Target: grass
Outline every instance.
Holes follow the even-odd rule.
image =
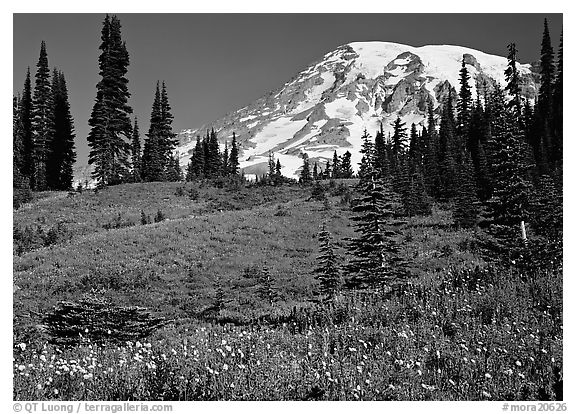
[[[411,288],[401,294],[386,296],[344,294],[331,308],[319,308],[312,303],[315,282],[312,275],[317,249],[316,233],[325,220],[342,257],[345,238],[353,235],[347,206],[339,204],[339,196],[329,196],[330,210],[320,201],[308,201],[311,190],[292,187],[242,189],[240,194],[210,187],[199,188],[199,201],[176,195],[177,184],[137,184],[111,188],[98,194],[86,193],[70,198],[57,196],[52,200],[15,211],[15,224],[68,220],[72,235],[69,241],[14,257],[14,283],[19,287],[14,296],[15,340],[14,363],[14,398],[21,400],[63,399],[130,400],[225,399],[266,399],[503,400],[560,398],[562,359],[562,293],[560,272],[545,272],[530,278],[518,272],[494,268],[483,260],[476,245],[476,232],[452,229],[450,212],[437,206],[431,216],[412,218],[403,233],[403,255],[409,260],[415,277]],[[174,321],[141,343],[107,344],[84,342],[81,346],[63,349],[50,345],[36,328],[40,317],[60,300],[71,300],[93,291],[117,303],[143,306]],[[244,326],[208,324],[198,315],[214,303],[218,286],[223,289],[226,305],[220,316],[244,322],[275,315],[277,323],[248,324]],[[100,224],[118,213],[135,218],[143,210],[162,209],[169,221],[105,231]],[[268,266],[279,300],[272,305],[259,295],[253,269]]]

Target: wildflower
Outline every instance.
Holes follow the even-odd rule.
[[[231,383],[230,386],[230,388],[235,388],[235,387],[234,383]]]
[[[417,371],[418,375],[420,375],[421,377],[422,373],[422,372],[419,368]]]
[[[21,350],[24,351],[26,350],[26,344],[24,343],[20,343],[19,345],[18,343],[18,348],[19,346]]]
[[[357,349],[353,347],[350,347],[348,348],[350,352],[356,352],[357,350]]]
[[[37,384],[37,389],[41,390],[42,389],[42,385],[41,384]]]
[[[490,373],[485,373],[485,378],[489,379],[493,378],[492,377]]]
[[[515,363],[517,365],[515,366],[521,367],[522,364],[521,363],[518,359]]]
[[[112,333],[110,329],[107,331],[108,336],[109,335],[111,335],[111,333]]]
[[[88,333],[89,332],[88,328],[85,328],[85,331],[83,332]]]
[[[228,370],[229,366],[226,364],[224,364],[223,367],[224,370]]]
[[[58,395],[59,393],[58,389],[54,389],[53,392],[54,394]]]
[[[450,378],[448,382],[453,386],[455,386],[456,385],[454,381],[451,379]]]
[[[231,352],[232,350],[232,348],[230,346],[226,345],[225,347],[228,352]]]
[[[437,388],[436,387],[432,385],[428,385],[423,383],[421,384],[422,388],[423,388],[428,391],[433,391]]]
[[[487,393],[489,392],[483,391],[482,390],[482,395],[488,398],[491,398],[492,397],[491,394]]]
[[[22,371],[26,368],[24,365],[19,365],[18,368],[21,372]]]
[[[91,379],[93,376],[93,374],[92,373],[88,373],[88,374],[83,375],[83,378],[87,380],[87,379]]]

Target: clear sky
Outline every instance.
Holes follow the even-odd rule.
[[[156,81],[165,81],[174,116],[174,131],[197,127],[245,105],[283,84],[309,64],[340,45],[355,41],[386,41],[418,46],[429,44],[451,44],[469,47],[493,54],[506,55],[506,44],[515,42],[519,51],[519,60],[523,63],[538,61],[544,17],[548,17],[553,45],[556,51],[562,26],[562,14],[441,14],[118,14],[122,25],[122,34],[130,54],[129,78],[130,103],[138,117],[142,135],[147,131]],[[26,70],[29,65],[33,78],[42,40],[46,40],[49,64],[63,71],[67,80],[72,113],[75,123],[78,163],[86,164],[88,150],[86,139],[89,130],[88,121],[96,93],[100,32],[105,14],[14,14],[13,90],[15,94],[22,91]]]

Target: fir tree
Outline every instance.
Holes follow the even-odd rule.
[[[358,236],[349,240],[348,251],[352,257],[347,267],[350,275],[345,283],[348,288],[380,288],[405,278],[407,274],[405,261],[400,256],[400,246],[397,239],[398,233],[396,229],[401,222],[396,219],[399,202],[398,195],[384,187],[380,180],[364,179],[358,186],[361,195],[353,204],[352,212],[356,214],[351,218],[354,222]]]
[[[386,149],[385,139],[383,130],[382,123],[380,123],[380,129],[375,136],[374,147],[375,167],[377,171],[379,177],[386,178],[390,173],[388,162],[388,155]]]
[[[554,55],[549,32],[547,18],[544,21],[544,28],[541,46],[541,51],[540,66],[541,70],[539,94],[538,100],[541,110],[545,112],[547,117],[551,107],[554,83],[555,68],[554,61]]]
[[[308,154],[304,153],[302,156],[303,160],[302,171],[301,169],[300,176],[300,183],[305,184],[310,183],[312,180],[310,169]]]
[[[32,87],[31,84],[30,69],[28,67],[20,105],[19,106],[19,119],[22,125],[22,163],[21,174],[29,180],[34,176],[34,140],[32,127],[33,113]]]
[[[453,216],[456,227],[468,228],[476,226],[478,218],[478,208],[477,191],[475,183],[475,174],[472,159],[470,154],[467,151],[462,158],[462,162],[457,171],[457,187],[456,191],[454,211]]]
[[[33,166],[32,189],[41,191],[48,189],[47,164],[54,134],[53,103],[52,89],[50,82],[50,74],[46,49],[46,44],[42,40],[39,60],[37,66],[36,79],[33,98],[33,116],[32,120],[34,167]]]
[[[361,162],[359,166],[358,175],[361,181],[371,181],[375,176],[375,172],[374,151],[374,147],[371,138],[370,134],[365,129],[361,138],[362,140],[362,146],[361,151],[362,157]]]
[[[169,156],[168,163],[165,174],[166,181],[173,182],[177,182],[182,181],[182,171],[179,164],[178,156],[174,153]]]
[[[334,179],[340,178],[341,174],[340,169],[340,161],[338,155],[336,151],[335,150],[333,155],[332,170],[332,174],[331,178],[336,178]]]
[[[319,179],[318,166],[316,161],[314,164],[312,176],[315,181]]]
[[[392,151],[390,161],[390,168],[392,176],[397,176],[399,172],[400,166],[405,154],[406,144],[405,142],[407,138],[406,125],[405,123],[401,121],[400,117],[398,117],[392,125],[393,129],[392,142]]]
[[[21,100],[16,97],[13,97],[13,189],[26,187],[26,182],[27,180],[22,173],[24,162],[23,164],[24,156],[23,127],[20,115]]]
[[[324,178],[327,179],[331,178],[332,172],[332,168],[330,162],[331,161],[327,161],[323,175]]]
[[[348,150],[343,154],[340,166],[340,174],[341,178],[348,179],[352,178],[354,174],[351,163],[351,154]]]
[[[74,138],[75,138],[73,120],[70,111],[66,81],[63,73],[54,69],[52,83],[53,109],[53,122],[54,128],[53,137],[50,148],[50,155],[47,161],[47,181],[50,188],[58,190],[67,190],[72,187],[73,175],[73,167],[76,157]]]
[[[215,132],[213,127],[207,135],[206,157],[205,160],[205,174],[207,178],[214,178],[220,176],[222,171],[221,158],[218,140]]]
[[[425,152],[423,155],[423,174],[425,177],[425,183],[427,191],[433,198],[438,199],[440,194],[440,178],[439,155],[439,145],[434,116],[433,109],[431,101],[428,101],[428,115],[426,133],[422,138],[425,143]]]
[[[510,101],[507,103],[507,107],[513,114],[519,125],[521,125],[522,109],[522,103],[520,95],[520,83],[519,76],[516,65],[517,59],[516,60],[517,52],[515,43],[510,43],[508,46],[508,65],[505,71],[505,78],[507,82],[505,89],[511,97]]]
[[[225,141],[225,147],[224,151],[222,155],[222,172],[223,176],[228,176],[229,174],[229,154],[227,141]]]
[[[142,182],[142,154],[140,137],[139,128],[138,124],[137,117],[135,117],[133,130],[132,137],[131,149],[132,171],[132,178],[134,182]]]
[[[239,163],[239,157],[238,146],[236,138],[235,132],[233,132],[233,135],[231,148],[229,158],[229,170],[230,174],[234,175],[238,175]]]
[[[164,171],[166,164],[164,157],[162,139],[162,117],[161,98],[159,82],[157,82],[154,100],[151,113],[149,129],[145,142],[142,160],[142,176],[144,180],[149,182],[162,180]]]
[[[340,271],[337,257],[334,252],[334,248],[331,235],[326,229],[324,222],[321,230],[318,234],[318,240],[320,245],[319,250],[319,255],[317,259],[317,265],[314,271],[316,278],[320,283],[319,293],[328,300],[331,300],[339,290],[341,282],[340,277]]]
[[[281,170],[282,166],[279,159],[276,161],[275,170],[275,175],[277,180],[280,181],[281,181],[282,177],[282,173]]]
[[[176,135],[172,129],[173,115],[172,115],[166,86],[164,81],[162,82],[161,97],[161,102],[160,106],[161,110],[161,122],[160,126],[161,146],[162,157],[165,165],[171,166],[173,172],[175,167],[173,153],[178,143],[179,142],[175,139]],[[178,169],[180,171],[179,166]]]
[[[458,119],[457,132],[464,137],[468,132],[469,128],[470,116],[472,105],[472,96],[471,89],[469,84],[470,76],[466,67],[464,58],[462,58],[462,67],[460,71],[460,89],[457,107],[458,115]]]
[[[457,143],[457,140],[453,115],[451,93],[443,107],[439,135],[439,162],[440,172],[439,193],[440,199],[445,200],[452,198],[455,194],[456,185],[455,180],[457,159],[456,154],[460,149]]]
[[[553,93],[552,114],[553,142],[554,158],[561,171],[563,155],[563,37],[561,33],[560,43],[558,53],[557,71]]]
[[[111,18],[107,15],[103,24],[100,49],[99,64],[101,80],[98,82],[96,99],[89,122],[91,129],[87,139],[90,147],[89,164],[94,165],[93,178],[97,179],[99,187],[117,184],[126,181],[129,177],[129,163],[130,145],[128,141],[131,135],[131,122],[129,116],[132,112],[132,108],[128,104],[128,99],[130,95],[126,76],[129,63],[129,56],[126,45],[121,36],[121,25],[119,20],[115,15]]]

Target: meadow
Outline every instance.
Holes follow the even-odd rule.
[[[14,212],[14,228],[38,227],[48,229],[61,223],[62,237],[51,243],[14,254],[14,400],[438,400],[562,400],[562,269],[544,269],[534,273],[488,261],[481,250],[482,231],[454,229],[449,205],[436,205],[431,216],[410,218],[402,233],[403,255],[410,264],[412,279],[403,288],[384,294],[343,292],[330,304],[317,303],[314,293],[318,287],[313,275],[318,249],[317,232],[325,222],[343,262],[345,239],[354,235],[344,187],[326,185],[328,202],[312,198],[311,189],[295,186],[240,188],[204,186],[178,183],[127,184],[83,194],[49,193]],[[167,320],[166,325],[141,341],[91,341],[89,327],[75,347],[53,344],[42,325],[42,317],[62,300],[74,301],[86,295],[104,297],[112,303],[143,307]],[[141,225],[142,212],[153,217],[161,209],[165,220]],[[267,295],[259,276],[265,267],[270,276]],[[219,310],[208,312],[218,300]]]

